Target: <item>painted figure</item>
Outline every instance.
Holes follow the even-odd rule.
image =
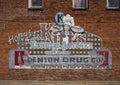
[[[54,35],[56,33],[58,35],[62,35],[62,40],[60,37],[60,43],[61,45],[63,41],[64,42],[67,44],[70,42],[71,42],[75,41],[78,36],[83,33],[84,33],[84,29],[82,27],[78,26],[75,25],[74,18],[72,17],[68,14],[64,16],[63,16],[62,20],[63,24],[63,26],[55,25],[51,26],[50,30],[51,30]]]
[[[84,29],[83,28],[79,26],[75,26],[74,19],[75,18],[71,17],[68,13],[67,15],[63,17],[63,22],[64,24],[62,33],[63,35],[63,42],[66,42],[67,45],[69,42],[69,37],[68,37],[71,30],[74,34],[74,35],[72,39],[73,42],[75,40],[77,36],[80,36],[78,35],[84,32]]]

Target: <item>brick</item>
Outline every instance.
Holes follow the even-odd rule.
[[[45,0],[45,6],[44,10],[28,10],[28,0],[1,0],[0,7],[0,79],[23,79],[50,80],[103,80],[101,81],[110,80],[120,80],[120,64],[119,62],[120,58],[119,53],[120,55],[120,45],[119,47],[120,39],[120,11],[118,11],[106,10],[106,0],[89,0],[89,9],[85,10],[73,10],[72,7],[72,0]],[[83,27],[86,31],[90,32],[99,36],[103,39],[103,49],[110,49],[112,53],[113,58],[112,59],[114,67],[112,69],[106,70],[92,70],[88,69],[88,70],[83,69],[79,70],[20,70],[10,70],[9,67],[9,53],[10,49],[16,48],[16,45],[9,45],[8,42],[8,33],[13,35],[17,35],[19,33],[25,32],[31,29],[33,31],[40,29],[39,24],[44,22],[51,23],[55,22],[54,18],[55,14],[59,11],[63,11],[65,14],[69,14],[74,17],[76,26],[77,25]],[[73,84],[68,82],[64,84]],[[91,82],[88,84],[96,84]],[[107,83],[105,83],[105,85],[110,85]],[[118,84],[117,82],[116,85]]]

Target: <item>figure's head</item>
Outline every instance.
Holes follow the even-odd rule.
[[[63,21],[64,25],[66,24],[70,26],[74,26],[74,18],[72,17],[68,14],[67,15],[63,17]]]
[[[67,31],[71,30],[70,29],[70,25],[66,24],[64,26],[64,30]]]

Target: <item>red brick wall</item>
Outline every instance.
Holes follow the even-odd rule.
[[[106,0],[89,0],[89,9],[85,10],[73,10],[72,7],[72,0],[45,0],[45,5],[44,10],[28,10],[28,0],[0,0],[0,79],[27,79],[48,80],[120,80],[120,45],[119,47],[120,39],[120,11],[118,10],[115,11],[106,9]],[[79,25],[86,29],[85,30],[98,35],[102,37],[103,41],[103,48],[112,50],[113,60],[113,65],[116,65],[110,70],[10,70],[9,67],[9,55],[8,57],[9,50],[16,47],[15,45],[9,45],[7,41],[8,39],[8,33],[12,34],[16,34],[22,32],[28,31],[30,29],[35,30],[39,29],[39,23],[42,22],[54,22],[54,18],[55,14],[59,11],[63,11],[66,15],[67,13],[69,14],[75,18],[75,21],[76,25]]]

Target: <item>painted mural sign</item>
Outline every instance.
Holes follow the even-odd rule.
[[[55,16],[55,22],[57,23],[41,23],[39,24],[40,28],[39,30],[32,32],[30,29],[28,32],[20,33],[17,35],[8,35],[8,40],[9,44],[17,44],[17,48],[11,50],[9,54],[9,68],[12,69],[101,69],[112,68],[112,56],[110,50],[106,50],[102,49],[102,39],[98,36],[94,34],[88,32],[83,28],[79,26],[75,25],[74,18],[68,14],[65,15],[63,12],[58,12]]]

